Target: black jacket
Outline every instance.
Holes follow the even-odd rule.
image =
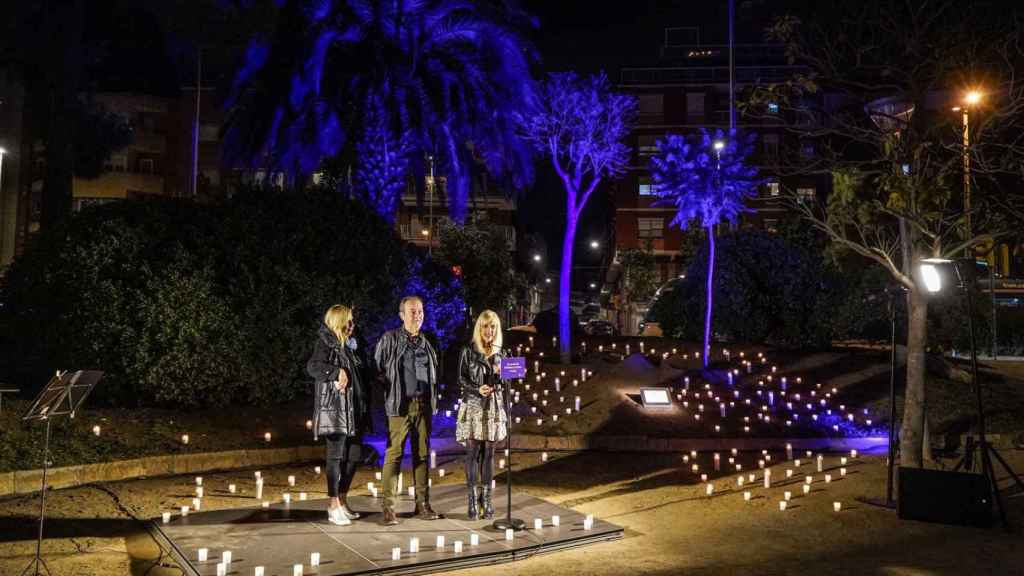
[[[403,326],[383,333],[376,345],[374,355],[374,360],[377,373],[383,376],[386,383],[385,396],[385,410],[387,417],[402,416],[402,401],[403,397],[401,375],[401,359],[408,345],[408,338]],[[425,339],[425,344],[429,360],[428,365],[430,384],[430,394],[431,416],[437,412],[437,384],[438,362],[437,355],[429,340]],[[426,338],[421,332],[420,338]]]
[[[500,349],[488,360],[485,355],[477,351],[474,345],[470,344],[463,347],[460,355],[458,373],[462,399],[467,400],[472,397],[483,398],[479,392],[479,387],[485,384],[490,385],[495,389],[492,396],[500,409],[503,405],[502,401],[500,380],[493,370],[492,363],[498,363],[504,356]]]
[[[341,344],[330,329],[321,323],[316,340],[313,353],[307,362],[306,371],[314,380],[314,438],[320,435],[339,434],[359,436],[369,431],[371,425],[370,410],[370,397],[364,372],[365,364],[356,352]],[[344,392],[338,391],[334,385],[341,370],[345,371],[348,377],[348,386]]]

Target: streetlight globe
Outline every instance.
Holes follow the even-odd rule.
[[[725,146],[725,142],[721,140],[715,140],[713,144],[713,148],[717,151],[718,151],[722,150]]]
[[[590,283],[589,286],[592,289],[596,288],[596,284],[594,283]]]
[[[534,254],[533,257],[532,256],[534,262],[540,262],[541,260],[541,256],[538,254]]]
[[[964,98],[965,103],[973,105],[977,103],[981,100],[982,96],[981,92],[974,90],[970,90],[972,91],[967,92]]]
[[[590,242],[590,247],[593,249],[598,249],[600,245],[598,241],[595,240]]]

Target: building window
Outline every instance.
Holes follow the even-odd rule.
[[[111,155],[104,164],[104,168],[106,171],[117,172],[127,172],[127,156],[123,155]]]
[[[800,146],[800,152],[803,157],[809,158],[814,156],[815,152],[814,144],[809,142],[803,142]]]
[[[155,169],[154,160],[150,158],[143,158],[139,160],[139,172],[146,174],[154,174]]]
[[[641,122],[657,122],[662,120],[664,110],[663,107],[663,94],[640,94],[638,97],[638,109]]]
[[[703,117],[705,113],[705,93],[686,93],[686,104],[687,106],[686,113],[689,118],[699,117]]]
[[[638,238],[662,238],[664,230],[664,218],[638,218]]]
[[[797,187],[796,191],[798,201],[802,203],[807,202],[814,201],[816,194],[816,187]]]
[[[765,134],[762,138],[762,143],[765,157],[774,159],[778,157],[779,153],[779,134]]]
[[[73,212],[78,212],[87,207],[107,204],[119,200],[116,198],[82,197],[77,197],[72,200],[72,208]]]
[[[651,181],[650,177],[640,177],[638,180],[638,196],[656,196],[657,188]]]
[[[779,197],[781,192],[780,187],[780,183],[777,181],[770,181],[766,183],[766,195],[770,197]]]
[[[778,114],[779,112],[779,107],[778,103],[774,102],[769,102],[767,105],[767,109],[770,114]]]
[[[778,223],[778,219],[764,219],[763,223],[765,231],[772,233],[777,232]]]
[[[657,135],[639,135],[637,141],[637,148],[639,156],[648,156],[656,154],[658,150],[657,143]]]

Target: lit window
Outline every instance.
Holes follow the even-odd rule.
[[[902,164],[901,168],[904,175],[909,175],[911,170],[910,164]]]
[[[638,182],[638,192],[639,196],[657,196],[657,186],[653,184],[649,178],[645,177],[641,177]]]
[[[765,134],[762,139],[762,143],[765,156],[769,158],[777,158],[779,154],[779,134]]]
[[[778,223],[778,219],[764,219],[763,223],[765,231],[772,233],[777,232]]]
[[[769,102],[767,106],[768,112],[772,114],[777,114],[779,111],[779,107],[778,103],[774,102]]]
[[[105,170],[116,172],[127,172],[127,157],[124,155],[111,155],[104,165]]]
[[[797,198],[800,203],[814,201],[816,194],[816,187],[798,187],[796,190],[797,194]]]
[[[780,183],[776,181],[770,181],[766,183],[766,192],[769,197],[778,197],[780,194]]]
[[[664,230],[664,218],[638,218],[638,238],[662,238]]]
[[[644,156],[649,156],[657,153],[658,149],[657,144],[657,135],[639,135],[637,139],[637,147],[639,155]]]
[[[154,174],[154,160],[150,158],[139,159],[139,172],[146,174]]]

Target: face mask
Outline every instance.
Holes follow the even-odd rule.
[[[356,350],[358,345],[356,340],[354,337],[350,337],[346,343],[346,346],[353,351]]]

